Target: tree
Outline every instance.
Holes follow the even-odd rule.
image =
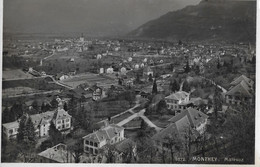
[[[53,145],[51,140],[46,140],[42,142],[40,146],[40,151],[43,151],[47,149],[47,148],[51,148]]]
[[[83,140],[77,140],[75,144],[71,146],[68,147],[68,149],[72,154],[73,157],[75,161],[75,163],[79,163],[80,162],[80,158],[82,154],[83,156]]]
[[[13,113],[13,110],[9,110],[7,106],[3,111],[2,116],[2,123],[6,123],[15,121],[15,117],[16,118],[14,111]]]
[[[30,162],[32,159],[32,154],[33,154],[35,150],[36,140],[36,136],[34,126],[32,121],[30,117],[24,115],[21,119],[18,130],[17,139],[18,144],[17,146],[17,150],[19,150],[20,154],[23,155],[24,159],[24,162]]]
[[[218,111],[222,111],[222,104],[223,102],[221,93],[221,89],[220,89],[217,87],[216,86],[213,98],[213,104],[215,116],[216,120],[218,116]]]
[[[35,109],[38,113],[39,108],[38,103],[35,99],[32,104],[33,109]]]
[[[182,90],[186,92],[189,92],[190,91],[190,87],[188,82],[185,80],[183,83]]]
[[[221,65],[220,67],[220,63],[219,58],[217,64],[217,69],[220,69]]]
[[[118,80],[118,85],[122,85],[123,83],[122,79],[120,77]]]
[[[185,68],[184,67],[185,73],[189,73],[190,71],[189,61],[187,60]]]
[[[115,163],[117,155],[116,154],[115,147],[112,145],[108,145],[110,144],[106,145],[106,147],[104,151],[106,159],[107,159],[107,162],[105,163]]]
[[[245,103],[244,103],[237,109],[230,109],[234,111],[232,113],[232,111],[227,113],[226,122],[221,128],[221,131],[223,131],[223,134],[228,134],[230,135],[225,135],[227,141],[231,142],[231,143],[226,150],[228,151],[227,155],[233,154],[232,155],[238,158],[242,158],[244,159],[244,163],[248,164],[252,164],[254,163],[255,151],[255,110],[254,106],[251,106]],[[231,150],[237,150],[236,152],[232,152]]]
[[[66,102],[65,101],[63,108],[65,111],[68,111],[68,106]]]
[[[158,104],[157,112],[160,113],[161,117],[167,110],[165,109],[167,109],[167,105],[165,101],[166,100],[161,100]]]
[[[52,108],[57,108],[58,106],[58,102],[55,97],[54,97],[51,102]]]
[[[180,87],[180,86],[177,80],[175,78],[173,82],[172,80],[170,83],[170,90],[173,92],[179,91]]]
[[[21,100],[17,100],[11,108],[10,112],[11,112],[9,116],[11,117],[8,119],[16,120],[20,118],[24,113],[26,110],[25,106],[19,101]],[[14,116],[14,118],[10,118],[13,116]]]
[[[49,135],[52,141],[53,145],[56,145],[62,142],[63,142],[63,137],[60,131],[56,129],[55,124],[52,122],[51,122],[48,133],[49,133]]]
[[[136,76],[135,83],[138,84],[141,82],[139,73],[136,73]]]
[[[156,80],[155,78],[152,89],[152,94],[157,94],[158,93]]]
[[[174,154],[178,152],[180,152],[181,146],[181,144],[179,140],[179,136],[177,134],[173,133],[168,135],[163,139],[165,140],[165,144],[161,147],[165,148],[170,151],[171,159],[171,163],[174,163]]]
[[[148,81],[150,82],[154,81],[153,80],[152,74],[149,74],[148,78],[149,76]]]

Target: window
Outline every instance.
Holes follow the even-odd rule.
[[[58,126],[58,130],[62,129],[61,128],[61,126]]]
[[[98,150],[96,148],[95,150],[95,154],[98,154]]]
[[[85,144],[89,145],[89,141],[87,140],[85,140]]]
[[[58,122],[57,120],[57,124],[60,124],[61,123],[60,119]]]
[[[71,119],[66,119],[66,122],[69,122],[70,120]]]
[[[9,134],[12,134],[13,133],[13,129],[10,129],[9,132]]]
[[[96,143],[93,144],[95,145],[93,146],[98,147],[98,144]]]
[[[90,140],[90,145],[93,146],[93,142],[91,141]]]
[[[88,151],[89,151],[89,147],[85,147],[85,150]]]
[[[70,126],[70,124],[66,124],[66,128],[69,128]]]

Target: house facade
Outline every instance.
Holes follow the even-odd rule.
[[[83,137],[84,145],[84,152],[96,155],[97,154],[98,154],[100,149],[108,144],[112,145],[117,143],[125,139],[124,136],[124,128],[114,124],[111,124],[109,125]]]
[[[55,113],[53,117],[53,122],[55,125],[56,129],[58,129],[60,131],[65,131],[70,129],[71,127],[71,116],[63,109],[58,109]]]
[[[177,92],[176,92],[166,97],[165,96],[166,105],[167,103],[167,108],[172,110],[174,111],[178,111],[182,110],[186,108],[186,103],[187,105],[190,99],[190,97],[189,93],[188,93],[184,91],[179,91]]]
[[[19,122],[17,121],[13,121],[15,122],[6,123],[2,125],[3,127],[3,132],[9,140],[10,139],[16,138],[17,132],[18,134]]]

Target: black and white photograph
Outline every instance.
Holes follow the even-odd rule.
[[[256,110],[257,100],[256,96],[257,74],[256,69],[258,48],[257,43],[257,0],[252,0],[2,0],[2,13],[1,100],[1,164],[46,164],[53,163],[90,165],[117,164],[155,164],[159,165],[172,164],[179,166],[186,164],[193,165],[257,165],[260,160],[256,147],[257,115]]]

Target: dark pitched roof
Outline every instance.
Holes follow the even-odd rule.
[[[252,97],[252,94],[250,93],[250,89],[246,83],[245,81],[241,81],[239,84],[231,88],[226,94],[227,95],[232,95],[232,96],[234,95],[246,97]]]
[[[200,124],[205,121],[208,117],[207,115],[202,112],[199,111],[190,107],[184,110],[180,113],[170,119],[169,121],[174,123],[175,122],[179,121],[181,119],[186,116],[187,116],[188,119],[191,126],[194,127],[198,126]]]
[[[42,113],[38,114],[30,115],[32,121],[35,127],[39,126],[37,125],[47,124],[52,120],[55,112],[53,111],[49,111]]]
[[[130,139],[126,139],[124,140],[123,140],[116,144],[115,147],[119,152],[123,152],[128,150],[130,147],[134,147],[135,146],[135,142],[134,142]]]
[[[249,87],[253,86],[254,82],[250,79],[243,75],[242,75],[238,77],[231,82],[230,85],[237,85],[243,81],[249,86],[251,86]]]
[[[154,140],[158,141],[162,141],[166,140],[167,137],[171,137],[175,136],[177,137],[179,135],[177,127],[175,123],[171,123],[173,124],[168,125],[166,128],[155,134],[152,138]]]
[[[64,109],[60,109],[58,108],[55,112],[54,117],[53,115],[53,119],[57,120],[60,119],[64,119],[70,117],[71,117]]]

